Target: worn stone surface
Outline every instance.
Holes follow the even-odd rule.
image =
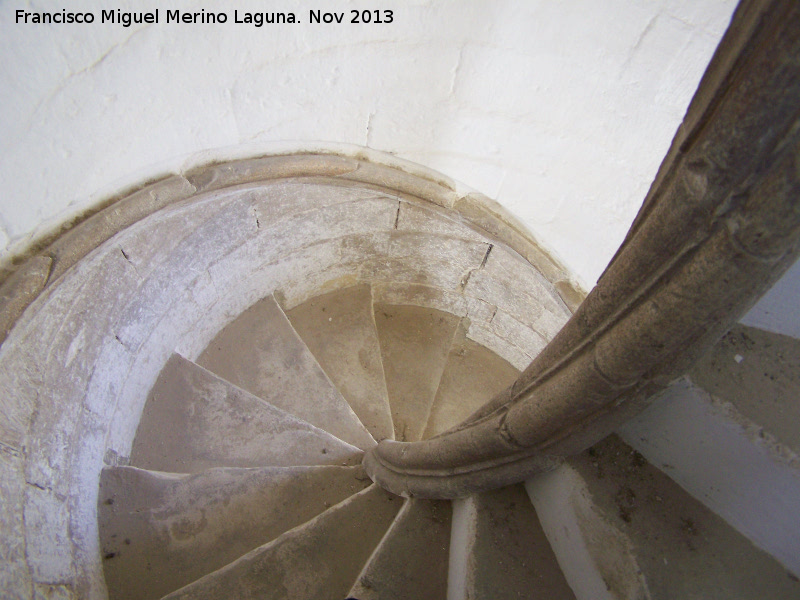
[[[291,309],[286,314],[295,329],[333,383],[346,400],[375,440],[393,438],[394,432],[386,389],[379,342],[373,315],[371,290],[368,285],[360,285],[319,296]]]
[[[227,566],[166,597],[169,598],[216,599],[224,597],[234,597],[244,599],[304,600],[310,598],[322,600],[340,600],[344,598],[375,547],[379,543],[401,506],[401,500],[373,485],[301,526],[287,532],[268,544],[254,550]]]
[[[800,455],[800,347],[800,341],[794,338],[736,324],[697,364],[690,373],[691,380],[714,396],[733,404],[742,415]]]
[[[214,469],[193,475],[181,476],[126,467],[106,468],[102,473],[99,500],[100,534],[106,581],[111,599],[135,599],[158,598],[226,565],[292,528],[302,524],[371,483],[360,467],[274,467],[246,469]]]
[[[372,284],[372,292],[375,303],[391,305],[411,305],[430,308],[449,313],[462,317],[467,316],[468,312],[468,299],[458,292],[437,287],[415,284],[388,282],[379,281]]]
[[[126,346],[135,351],[145,342],[173,304],[181,301],[182,297],[214,260],[229,253],[251,239],[257,228],[251,209],[246,202],[230,202],[224,210],[216,211],[213,217],[198,223],[193,220],[187,224],[190,230],[176,246],[171,249],[158,269],[153,271],[141,285],[141,289],[118,314],[119,323],[115,332]]]
[[[35,584],[33,592],[33,600],[71,600],[76,597],[76,590],[72,585],[56,584]]]
[[[23,459],[21,453],[4,445],[0,445],[0,530],[3,534],[0,538],[0,595],[7,598],[24,597],[31,585],[31,577],[26,559],[24,514],[25,490],[27,486],[23,473]]]
[[[502,240],[532,264],[550,281],[556,281],[562,278],[565,271],[563,267],[538,245],[532,238],[526,227],[515,219],[508,211],[495,201],[482,194],[473,193],[460,198],[453,208],[459,213],[492,235]]]
[[[48,248],[47,252],[53,257],[54,262],[51,279],[55,280],[95,248],[122,230],[145,217],[150,215],[171,203],[190,197],[197,190],[185,178],[176,175],[150,185],[118,201],[79,225],[62,236]]]
[[[800,497],[800,457],[789,448],[775,439],[761,424],[750,421],[734,405],[715,398],[689,382],[681,381],[671,387],[648,408],[618,429],[620,436],[647,459],[713,512],[720,515],[732,526],[779,560],[800,578],[800,555],[797,550],[800,528],[794,499]]]
[[[376,304],[374,310],[386,380],[395,431],[395,439],[399,441],[416,441],[421,438],[442,375],[459,318],[445,312],[419,307]]]
[[[547,346],[547,340],[542,334],[520,322],[503,310],[498,308],[489,321],[484,324],[477,320],[476,325],[482,326],[490,331],[500,339],[508,343],[512,344],[532,360]]]
[[[147,469],[179,473],[191,473],[214,467],[244,467],[308,465],[354,463],[361,459],[358,449],[232,385],[175,354],[167,364],[148,398],[132,448],[131,465]]]
[[[520,372],[500,357],[466,337],[466,331],[462,323],[457,329],[435,397],[423,436],[423,439],[439,434],[460,423],[497,394],[515,381]]]
[[[473,323],[469,329],[468,338],[474,341],[478,344],[489,349],[513,366],[516,369],[521,372],[531,363],[532,357],[521,350],[515,345],[501,338],[493,331],[482,325]]]
[[[360,202],[379,199],[385,200],[396,208],[397,199],[368,187],[354,187],[336,179],[326,178],[304,178],[298,179],[279,180],[264,182],[248,187],[249,201],[253,208],[253,216],[258,219],[258,227],[268,227],[281,220],[297,218],[301,213],[334,207],[336,205],[353,203],[357,207]],[[391,228],[391,219],[386,225]]]
[[[327,206],[295,213],[273,222],[267,221],[262,227],[260,217],[260,208],[263,203],[247,208],[247,223],[256,230],[228,256],[222,253],[226,261],[232,261],[243,272],[248,268],[277,260],[301,248],[317,245],[326,240],[373,233],[387,233],[391,231],[396,217],[397,200],[380,196],[349,201],[348,189],[329,185],[324,190],[329,197]],[[270,202],[280,201],[280,195],[270,197]],[[367,252],[360,257],[363,261],[371,256]]]
[[[485,233],[477,230],[466,221],[459,220],[457,213],[443,211],[435,206],[430,205],[426,206],[422,203],[400,202],[396,223],[396,230],[403,231],[424,232],[442,236],[457,238],[481,243],[492,242]]]
[[[25,539],[25,552],[32,579],[37,582],[50,583],[59,583],[70,582],[74,576],[72,561],[72,547],[69,528],[69,511],[66,498],[48,489],[41,489],[33,485],[27,485],[25,488],[24,507]]]
[[[300,176],[319,175],[336,176],[356,170],[359,164],[357,160],[335,155],[308,155],[269,156],[228,162],[220,165],[203,166],[188,171],[184,176],[201,191],[206,191],[258,181]]]
[[[800,583],[775,560],[759,549],[652,466],[638,453],[614,436],[568,460],[568,464],[580,475],[589,490],[597,517],[604,519],[629,539],[653,600],[679,598],[797,598],[800,593]],[[596,557],[613,550],[599,538],[587,540]]]
[[[278,407],[325,430],[347,442],[363,449],[373,446],[375,442],[345,400],[332,383],[295,331],[273,297],[268,297],[255,304],[219,333],[199,358],[198,363],[221,377]]]
[[[33,300],[37,297],[49,279],[53,260],[48,256],[35,256],[26,261],[0,288],[0,344],[5,339],[19,317]]]
[[[0,442],[17,451],[21,450],[39,402],[39,395],[43,380],[42,365],[33,358],[38,358],[38,352],[31,348],[21,348],[4,356],[5,360],[0,360],[0,425]],[[0,348],[0,357],[5,353]]]
[[[372,258],[366,256],[360,274],[363,279],[399,282],[444,288],[453,291],[460,291],[472,270],[479,269],[489,247],[488,243],[480,243],[435,235],[423,232],[394,232],[389,239],[386,255]]]
[[[347,596],[361,600],[403,600],[412,598],[422,600],[442,600],[447,597],[447,579],[450,541],[451,509],[450,502],[408,499],[392,525],[359,575],[358,580]]]
[[[570,311],[574,313],[586,297],[587,293],[579,285],[574,282],[566,280],[561,280],[554,283],[554,287]]]
[[[493,304],[527,326],[532,328],[549,341],[559,330],[569,317],[570,313],[559,296],[554,291],[547,280],[522,258],[498,246],[490,252],[483,268],[473,273],[466,284],[465,293]]]
[[[627,536],[596,511],[586,483],[574,469],[564,465],[558,468],[530,479],[524,485],[534,505],[542,527],[557,558],[562,572],[578,600],[645,600],[650,598],[646,580],[637,561],[633,544]]]
[[[342,178],[366,183],[375,184],[390,190],[397,190],[428,201],[446,208],[452,208],[458,197],[457,193],[443,182],[428,180],[401,170],[374,163],[360,162],[357,170],[341,175]]]
[[[469,551],[466,590],[466,600],[496,600],[523,598],[544,598],[555,600],[574,600],[575,597],[561,571],[523,486],[517,485],[477,495],[471,498],[474,523],[474,533]]]

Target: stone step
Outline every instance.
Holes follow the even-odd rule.
[[[372,308],[372,295],[369,285],[358,285],[316,297],[285,312],[292,325],[328,376],[347,401],[362,423],[376,440],[393,439],[394,433],[386,387],[379,343]]]
[[[624,440],[706,506],[800,577],[800,555],[797,551],[800,529],[797,500],[800,496],[800,386],[800,340],[739,325],[733,328],[691,371],[689,380],[678,382],[645,411],[618,429]]]
[[[350,591],[349,597],[361,600],[403,600],[411,598],[422,600],[445,600],[447,596],[447,585],[451,516],[451,502],[408,499],[390,528],[361,572],[356,583]]]
[[[221,567],[312,518],[371,484],[361,467],[316,466],[310,467],[217,468],[191,475],[156,472],[130,467],[105,468],[101,474],[98,513],[105,578],[111,600],[142,600],[159,598]]]
[[[351,465],[360,462],[362,453],[359,449],[310,424],[271,405],[176,354],[168,361],[152,390],[144,409],[131,452],[131,465],[145,469],[178,473],[194,473],[216,467],[242,467],[316,465]]]
[[[737,324],[700,360],[690,374],[691,381],[712,395],[732,405],[751,422],[756,423],[783,445],[800,455],[800,384],[800,340],[795,338]]]
[[[520,484],[454,501],[454,526],[451,555],[449,600],[509,600],[521,598],[545,598],[549,600],[575,600],[574,595],[563,575],[524,487]]]
[[[380,341],[382,358],[395,432],[395,439],[399,441],[417,441],[421,439],[447,360],[453,337],[460,320],[457,316],[434,309],[415,306],[391,305],[376,303],[374,307],[375,320]]]
[[[237,386],[361,449],[369,449],[376,443],[298,335],[273,297],[268,296],[252,306],[221,331],[198,358],[197,363]]]
[[[222,598],[258,598],[264,600],[342,600],[400,509],[403,501],[373,485],[328,510],[305,524],[290,530],[271,542],[248,553],[229,565],[204,577],[166,597],[170,599],[215,600]]]
[[[611,436],[585,452],[567,460],[562,467],[529,480],[526,486],[566,578],[579,600],[601,600],[623,598],[645,598],[656,600],[680,598],[795,599],[800,597],[800,581],[773,558],[755,546],[721,518],[705,507],[618,437]]]
[[[462,322],[457,329],[438,388],[423,437],[425,439],[435,436],[459,424],[499,393],[512,384],[518,377],[519,371],[504,359],[477,343],[467,338],[467,329]]]

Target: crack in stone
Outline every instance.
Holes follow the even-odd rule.
[[[376,115],[375,111],[371,111],[368,115],[367,119],[366,130],[366,135],[365,146],[371,147],[372,137],[372,123],[373,119]]]
[[[494,246],[494,245],[490,243],[480,266],[480,269],[484,268],[487,263],[490,254]]]
[[[458,78],[460,73],[463,60],[463,55],[465,46],[461,46],[459,49],[458,59],[452,71],[452,79],[450,85],[449,94],[452,98],[455,94],[456,87]]]

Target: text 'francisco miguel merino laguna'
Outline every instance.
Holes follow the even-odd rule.
[[[82,12],[75,12],[64,10],[53,12],[34,12],[16,9],[16,23],[33,24],[90,24],[96,21],[95,15],[92,11]],[[393,15],[391,10],[353,10],[346,21],[344,13],[326,12],[310,9],[308,23],[392,23]],[[162,14],[160,9],[148,12],[129,12],[111,9],[100,11],[99,23],[119,24],[127,28],[134,24],[160,24]],[[238,24],[249,24],[256,27],[261,27],[266,24],[300,23],[294,12],[247,12],[234,10],[232,22]],[[215,12],[203,10],[193,12],[174,10],[165,10],[165,23],[206,24],[226,23],[230,19],[226,11]]]

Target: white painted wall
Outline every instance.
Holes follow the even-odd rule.
[[[15,24],[15,10],[92,10],[99,16],[101,8],[153,10],[158,2],[77,0],[66,3],[43,0],[35,2],[0,2],[0,244],[6,257],[51,226],[124,186],[191,162],[225,155],[224,147],[251,154],[274,150],[286,141],[308,147],[314,141],[367,145],[434,168],[493,197],[518,216],[590,286],[618,246],[642,200],[733,9],[734,0],[467,0],[396,1],[286,0],[279,3],[173,0],[168,7],[195,10],[265,10],[295,11],[302,24],[273,26],[163,24],[127,28],[109,24],[52,26]],[[353,8],[392,8],[395,17],[392,25],[313,25],[307,22],[309,8],[346,12]]]

